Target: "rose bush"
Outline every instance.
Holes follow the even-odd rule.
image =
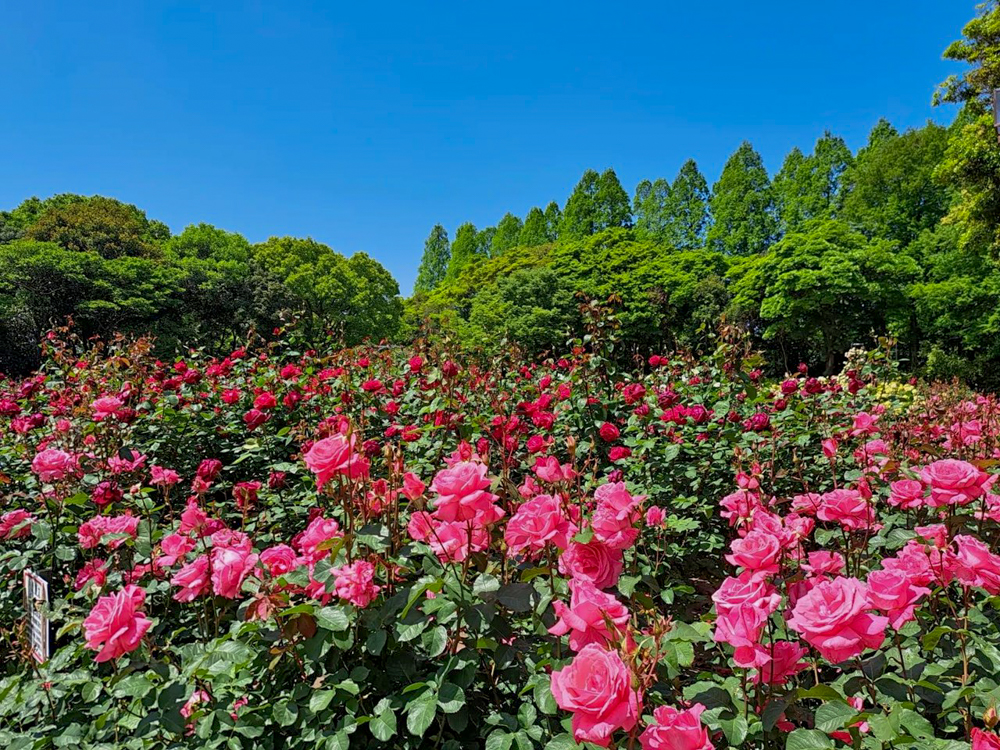
[[[143,340],[86,349],[53,338],[42,370],[28,379],[0,381],[0,636],[10,655],[0,672],[0,738],[13,747],[485,747],[493,750],[576,747],[680,748],[993,747],[1000,664],[998,531],[1000,496],[994,492],[1000,421],[996,400],[951,387],[900,386],[889,361],[877,352],[851,361],[841,377],[764,382],[756,355],[732,339],[707,356],[658,355],[623,371],[603,356],[614,341],[576,342],[565,357],[537,363],[427,347],[297,351],[292,340],[215,359],[194,352],[173,362],[156,361]],[[38,664],[29,651],[19,580],[26,569],[49,581],[52,655]]]

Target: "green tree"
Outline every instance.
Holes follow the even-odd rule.
[[[842,177],[853,161],[852,154],[842,139],[827,132],[817,142],[811,155],[807,157],[796,147],[790,152],[774,181],[774,188],[780,232],[785,233],[798,230],[809,220],[832,218],[837,215],[842,199]]]
[[[584,173],[566,202],[559,227],[559,238],[578,239],[594,234],[598,224],[597,195],[600,181],[600,176],[596,171],[588,169]]]
[[[315,340],[323,328],[341,334],[347,344],[355,344],[367,337],[376,339],[393,336],[399,329],[402,313],[397,284],[383,267],[361,252],[348,259],[325,245],[310,239],[287,237],[273,237],[263,243],[253,246],[252,251],[258,264],[282,282],[297,305],[290,312],[300,317],[307,340]]]
[[[545,215],[539,207],[533,207],[528,213],[526,217],[518,239],[517,244],[524,247],[534,247],[552,241],[549,235]]]
[[[451,248],[451,255],[445,279],[451,280],[456,279],[464,268],[478,256],[485,255],[482,251],[479,234],[475,226],[470,222],[465,222],[457,228]]]
[[[808,159],[797,146],[787,154],[780,170],[775,176],[773,183],[777,214],[779,222],[779,231],[784,234],[792,231],[796,231],[804,224],[808,217],[804,205],[804,195],[807,185]]]
[[[26,238],[47,242],[54,242],[67,249],[83,252],[95,252],[106,258],[115,258],[124,256],[147,257],[157,253],[156,238],[150,231],[151,227],[145,213],[135,207],[110,198],[95,196],[81,200],[77,200],[45,209],[25,231]]]
[[[667,241],[670,224],[669,206],[670,198],[670,184],[664,178],[659,178],[654,181],[644,180],[637,186],[633,203],[634,222],[637,236],[646,239],[654,239],[662,242]]]
[[[437,287],[445,278],[451,257],[451,249],[447,232],[442,225],[436,224],[425,241],[423,253],[414,287],[414,293],[428,293]]]
[[[905,245],[911,242],[924,230],[933,228],[947,212],[950,201],[950,190],[934,176],[949,142],[947,129],[933,123],[900,134],[892,132],[880,123],[869,139],[869,145],[861,149],[843,178],[845,195],[841,214],[851,225],[868,235],[894,239]]]
[[[913,258],[897,250],[895,243],[882,239],[870,240],[839,220],[812,221],[800,232],[790,234],[774,245],[769,252],[735,264],[729,273],[733,279],[734,307],[743,318],[761,321],[764,339],[778,342],[784,355],[786,368],[798,358],[806,361],[818,359],[823,362],[827,374],[832,373],[844,352],[855,342],[868,340],[871,333],[904,332],[909,324],[910,310],[906,295],[906,287],[919,277],[919,268]]]
[[[565,277],[556,270],[548,267],[517,270],[476,296],[470,310],[469,321],[473,336],[482,344],[495,347],[504,335],[534,353],[561,347],[579,318],[572,288]]]
[[[547,205],[545,210],[546,230],[547,241],[554,242],[559,238],[559,233],[562,221],[562,212],[557,202],[553,201]]]
[[[949,221],[963,226],[962,242],[980,250],[1000,254],[1000,154],[990,97],[993,90],[1000,87],[1000,1],[988,0],[980,5],[978,15],[965,25],[962,38],[954,42],[945,50],[944,57],[970,66],[963,74],[950,76],[940,87],[935,96],[935,104],[954,103],[964,108],[952,128],[945,156],[938,172],[956,191],[957,199],[950,209]]]
[[[705,231],[708,225],[709,217],[708,212],[709,192],[707,183],[694,160],[689,159],[682,166],[670,187],[666,208],[667,225],[664,240],[670,246],[677,249],[689,250],[701,247],[705,244]]]
[[[731,255],[749,255],[765,251],[775,240],[777,233],[774,191],[761,158],[749,142],[744,142],[727,161],[719,179],[714,186],[710,204],[713,222],[707,233],[707,243],[714,250]]]
[[[520,218],[508,212],[502,218],[497,225],[495,233],[491,240],[490,257],[497,257],[503,254],[508,250],[518,245],[523,225]]]
[[[595,199],[596,217],[595,232],[610,228],[631,226],[631,204],[627,193],[622,186],[613,168],[608,168],[599,177]]]

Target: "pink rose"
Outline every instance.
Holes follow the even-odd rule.
[[[925,546],[919,542],[911,539],[895,556],[883,559],[882,564],[883,569],[899,571],[916,586],[925,586],[937,577],[931,566],[931,561]]]
[[[554,601],[553,605],[558,621],[549,629],[549,633],[560,636],[570,633],[569,643],[572,650],[579,651],[588,644],[595,643],[604,644],[616,637],[623,631],[630,618],[628,610],[612,595],[600,591],[591,582],[584,580],[571,580],[569,584],[571,599],[568,607],[561,601]],[[609,623],[616,628],[617,633],[609,629]]]
[[[616,585],[623,569],[623,554],[621,550],[613,549],[597,539],[592,539],[586,543],[573,542],[559,558],[558,565],[560,573],[576,580],[589,580],[599,589],[605,589]]]
[[[569,482],[576,476],[576,472],[572,468],[570,464],[560,464],[559,460],[554,456],[541,457],[540,455],[536,460],[533,470],[542,481],[554,484],[561,482]]]
[[[914,611],[921,598],[931,592],[928,588],[914,585],[906,575],[897,570],[877,570],[870,573],[867,580],[869,600],[874,607],[888,616],[890,626],[898,631],[905,623],[914,619]]]
[[[954,556],[952,566],[952,574],[963,584],[969,586],[975,586],[983,589],[993,596],[1000,594],[1000,556],[991,553],[988,546],[976,538],[966,535],[956,535],[954,541],[957,551]]]
[[[95,516],[81,525],[78,530],[78,541],[82,549],[90,549],[104,543],[109,549],[117,549],[128,539],[136,539],[139,518],[126,514],[114,517],[99,515]]]
[[[156,465],[150,466],[151,484],[163,487],[169,487],[177,484],[180,480],[180,476],[176,471]]]
[[[182,602],[189,602],[206,593],[210,590],[209,568],[210,567],[208,555],[202,555],[180,568],[171,578],[170,583],[181,590],[174,594],[173,599]]]
[[[717,591],[712,596],[718,614],[724,615],[740,607],[747,606],[760,610],[769,615],[778,609],[781,602],[781,598],[776,589],[761,576],[747,569],[738,577],[729,577],[724,580]]]
[[[77,574],[74,584],[74,589],[78,591],[82,590],[89,582],[93,581],[97,588],[102,588],[106,581],[108,571],[106,561],[98,559],[92,559],[86,563],[82,569]]]
[[[83,624],[83,628],[87,647],[98,652],[95,658],[96,662],[108,661],[135,650],[152,623],[141,610],[145,600],[145,592],[136,586],[128,585],[122,591],[106,596],[100,597]]]
[[[494,504],[497,496],[489,492],[491,481],[486,477],[487,467],[483,463],[472,461],[461,461],[450,468],[439,471],[432,482],[431,488],[438,496],[434,504],[434,516],[443,521],[473,521],[480,526],[498,521],[505,513]]]
[[[338,543],[333,540],[339,540],[342,536],[338,522],[333,519],[327,519],[321,516],[316,516],[310,523],[306,529],[297,540],[297,546],[305,562],[309,564],[314,564],[329,555],[333,547]]]
[[[269,574],[273,577],[285,575],[295,569],[299,564],[299,560],[295,550],[287,545],[279,544],[264,550],[260,555],[260,560]]]
[[[425,511],[419,511],[412,514],[408,526],[408,532],[413,539],[426,542],[442,562],[463,562],[472,552],[484,550],[489,546],[490,536],[488,529],[465,522],[456,521],[452,522],[441,521]]]
[[[872,528],[875,523],[875,517],[872,507],[858,490],[840,489],[824,493],[820,499],[820,505],[816,515],[820,520],[838,522],[845,530],[854,530]]]
[[[41,482],[48,483],[59,481],[76,473],[78,469],[78,462],[76,456],[58,449],[45,449],[36,454],[30,466]]]
[[[158,570],[172,566],[194,548],[195,544],[194,540],[180,534],[170,534],[162,539],[160,545],[160,555],[155,558],[154,565]]]
[[[634,544],[639,534],[639,530],[636,526],[642,515],[641,505],[645,496],[631,496],[623,482],[610,482],[597,488],[594,494],[597,505],[592,515],[591,524],[595,537],[612,548],[621,550],[629,548]]]
[[[365,560],[358,560],[352,563],[332,570],[332,574],[335,578],[335,589],[338,596],[359,608],[367,607],[378,595],[382,587],[373,584],[375,569],[373,564]]]
[[[630,673],[617,652],[605,650],[596,644],[590,644],[582,649],[567,667],[551,674],[551,690],[557,704],[561,709],[572,712],[572,731],[577,742],[589,742],[608,748],[612,734],[619,728],[629,732],[636,724],[640,713],[641,695],[632,686]]]
[[[910,509],[914,509],[922,506],[925,487],[921,481],[909,479],[903,479],[892,483],[890,486],[890,495],[888,499],[890,505],[906,510]]]
[[[801,566],[804,571],[814,576],[828,574],[834,576],[838,576],[843,572],[845,565],[845,560],[841,553],[822,550],[810,552],[808,555],[808,562]]]
[[[549,544],[561,550],[568,548],[571,538],[578,532],[578,526],[572,522],[565,512],[559,499],[548,495],[540,495],[522,504],[508,522],[505,532],[505,539],[508,549],[508,556],[513,557],[525,551],[529,557],[536,557],[544,552]]]
[[[369,468],[368,460],[354,451],[356,440],[353,435],[336,434],[315,442],[303,457],[307,467],[316,475],[317,485],[320,489],[337,475],[352,479],[367,475]]]
[[[971,732],[971,750],[1000,750],[1000,737],[993,733],[984,731],[978,728],[973,728]]]
[[[718,643],[726,643],[734,648],[734,662],[742,668],[759,667],[763,662],[758,647],[760,638],[769,616],[767,611],[751,605],[744,605],[725,610],[717,616],[713,638]]]
[[[259,560],[259,556],[242,549],[231,547],[216,547],[212,549],[211,560],[211,579],[214,593],[225,598],[234,599],[238,597],[244,580],[253,570]]]
[[[865,611],[872,607],[865,583],[853,578],[842,577],[820,582],[798,600],[788,621],[789,627],[797,632],[828,661],[835,664],[845,661],[859,655],[867,648],[878,648],[884,640],[888,618],[871,614]]]
[[[769,685],[784,685],[789,678],[808,668],[809,664],[804,658],[809,651],[797,643],[785,641],[776,641],[771,644],[770,648],[762,648],[766,657],[766,663],[758,669],[753,678],[754,683],[762,682]]]
[[[37,520],[32,514],[22,509],[17,509],[6,512],[0,517],[0,539],[15,539],[30,536],[32,525]]]
[[[774,573],[778,571],[782,550],[782,546],[774,535],[763,531],[751,531],[746,537],[734,539],[731,545],[731,554],[725,556],[726,561],[735,566],[759,573]]]
[[[652,506],[646,510],[645,522],[648,527],[659,527],[664,525],[667,517],[665,511],[661,508],[657,506]]]
[[[944,459],[931,463],[920,471],[922,481],[932,489],[927,502],[933,507],[948,505],[966,505],[985,493],[989,478],[987,474],[968,462],[952,459]]]
[[[105,396],[95,400],[91,405],[94,417],[94,421],[100,422],[110,417],[115,417],[118,411],[122,409],[124,405],[122,401],[116,397],[110,396]]]
[[[670,706],[658,706],[653,713],[655,723],[648,725],[639,738],[643,750],[714,750],[706,728],[700,723],[700,716],[705,707],[700,703],[682,711]]]

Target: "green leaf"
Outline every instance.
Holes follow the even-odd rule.
[[[738,716],[730,720],[721,720],[720,723],[722,729],[730,746],[737,746],[741,745],[747,736],[749,727],[746,719],[742,716]]]
[[[545,746],[545,750],[578,750],[579,746],[571,735],[567,733],[554,736]]]
[[[344,608],[335,606],[329,606],[319,609],[314,615],[317,623],[320,627],[333,632],[340,632],[346,630],[350,624],[350,620]]]
[[[445,714],[455,713],[465,705],[465,697],[464,690],[460,687],[452,683],[444,683],[439,690],[437,704]]]
[[[818,730],[800,728],[792,731],[788,736],[786,743],[786,750],[826,750],[834,748],[834,743],[832,739]]]
[[[310,698],[309,705],[310,712],[319,713],[325,710],[336,695],[336,690],[322,690],[313,693]]]
[[[273,718],[277,721],[280,726],[289,726],[295,723],[299,710],[298,705],[293,702],[282,700],[274,705],[272,712]]]
[[[385,742],[397,732],[397,720],[389,699],[385,698],[377,704],[375,710],[376,714],[369,723],[369,727],[374,737],[380,741]]]
[[[826,733],[842,730],[857,714],[856,710],[848,704],[837,701],[821,704],[815,715],[815,728]]]
[[[438,656],[443,653],[447,645],[447,631],[444,627],[440,625],[430,630],[425,632],[421,636],[421,641],[429,656],[433,658]]]
[[[421,738],[433,722],[437,708],[437,701],[436,696],[432,690],[428,690],[419,697],[407,705],[407,728],[410,733]]]
[[[485,744],[485,750],[508,750],[512,745],[514,738],[513,734],[500,730],[496,730],[487,737]]]

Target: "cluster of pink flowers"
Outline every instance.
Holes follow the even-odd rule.
[[[436,495],[432,512],[418,511],[411,514],[407,530],[413,539],[427,543],[442,562],[462,562],[475,552],[487,549],[490,543],[490,527],[505,516],[505,511],[497,505],[498,497],[489,491],[493,482],[487,477],[487,466],[474,454],[462,457],[462,449],[450,458],[450,467],[437,473],[432,482],[431,489]]]

